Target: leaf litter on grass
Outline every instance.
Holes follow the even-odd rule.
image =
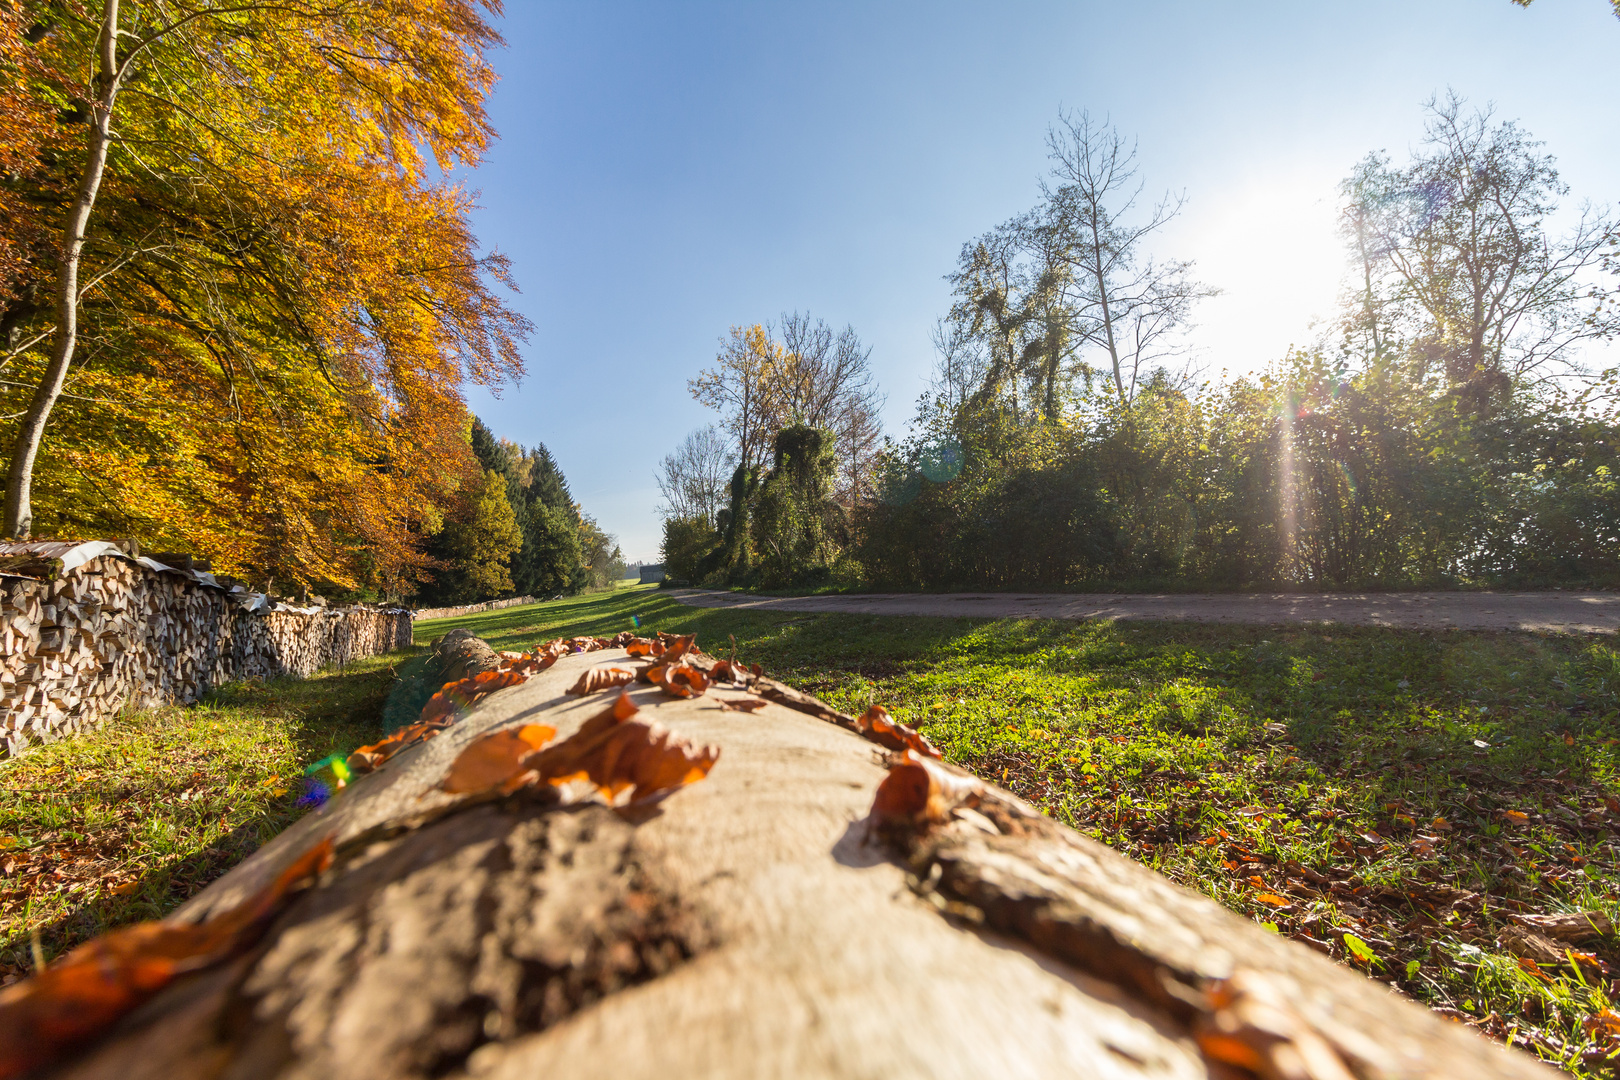
[[[231,684],[192,707],[166,707],[125,713],[91,732],[57,741],[0,764],[0,984],[10,984],[47,960],[111,927],[164,916],[298,818],[306,763],[346,752],[377,734],[400,655],[363,660],[309,679]]]

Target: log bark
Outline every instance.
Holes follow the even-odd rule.
[[[500,666],[501,658],[490,646],[469,630],[462,628],[453,630],[434,640],[431,645],[432,653],[430,663],[436,672],[440,682],[447,683],[471,677],[484,672],[494,670]]]
[[[523,794],[466,806],[439,787],[459,753],[488,732],[543,722],[566,737],[619,693],[567,694],[587,668],[630,662],[622,650],[568,656],[523,684],[493,694],[439,736],[405,751],[302,820],[181,909],[173,920],[196,923],[243,903],[324,838],[338,852],[330,869],[291,902],[250,954],[180,979],[50,1076],[83,1079],[352,1076],[607,1077],[1057,1077],[1548,1078],[1560,1075],[1525,1055],[1507,1050],[1053,822],[991,785],[932,824],[914,827],[870,814],[893,755],[860,735],[862,723],[769,681],[680,700],[641,683],[627,688],[640,713],[722,753],[708,776],[649,807],[553,806]]]

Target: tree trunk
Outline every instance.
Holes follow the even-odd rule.
[[[22,419],[8,471],[4,523],[5,535],[21,540],[31,533],[31,478],[48,419],[61,394],[76,346],[79,296],[79,268],[88,225],[105,168],[110,138],[111,117],[120,82],[117,55],[119,0],[104,0],[95,82],[96,99],[92,102],[91,126],[85,166],[79,189],[64,227],[59,255],[55,334],[47,369]]]
[[[1507,1051],[1299,945],[1276,936],[1058,824],[993,786],[924,827],[870,814],[887,763],[856,721],[770,679],[685,700],[633,683],[639,713],[722,752],[710,775],[649,807],[549,806],[526,794],[459,807],[439,785],[472,740],[493,730],[544,722],[566,736],[614,699],[617,689],[576,698],[564,693],[587,668],[628,661],[617,649],[563,658],[550,669],[482,701],[464,720],[357,781],[187,904],[174,920],[196,922],[252,897],[324,837],[335,843],[336,861],[285,909],[251,953],[181,978],[49,1076],[115,1080],[292,1076],[669,1077],[1295,1077],[1312,1080],[1385,1077],[1552,1078],[1559,1075],[1526,1055]],[[764,699],[756,712],[724,707]]]

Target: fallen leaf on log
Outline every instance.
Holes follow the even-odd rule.
[[[643,657],[656,658],[662,655],[665,649],[662,643],[653,639],[633,638],[624,646],[631,657],[636,658]]]
[[[704,778],[720,755],[718,746],[698,746],[657,724],[633,719],[638,710],[623,691],[609,709],[587,721],[574,736],[525,757],[521,764],[541,782],[559,786],[577,780],[587,780],[611,801],[623,792],[633,789],[633,801],[639,802]]]
[[[923,756],[937,759],[942,757],[939,751],[924,737],[914,729],[893,719],[883,706],[874,704],[856,720],[862,736],[895,751],[912,750]]]
[[[707,677],[699,670],[686,664],[659,665],[648,672],[651,681],[662,688],[666,694],[683,698],[690,698],[702,696],[710,685]]]
[[[405,748],[432,737],[455,722],[456,714],[496,691],[525,682],[531,672],[512,668],[503,668],[445,685],[425,705],[418,722],[400,730],[377,743],[361,747],[348,757],[346,763],[350,771],[357,774],[372,771]]]
[[[873,815],[880,820],[937,823],[945,822],[957,806],[977,806],[984,789],[982,783],[975,778],[953,772],[934,759],[921,756],[914,750],[907,749],[902,757],[897,759],[878,788],[872,809]]]
[[[423,722],[433,721],[453,715],[457,710],[469,708],[478,701],[496,691],[525,682],[529,676],[526,672],[507,669],[484,672],[470,678],[447,684],[427,702],[419,718]]]
[[[764,708],[767,704],[765,700],[754,698],[743,698],[729,701],[723,699],[720,703],[722,709],[729,711],[741,711],[752,713]]]
[[[52,1061],[65,1050],[79,1045],[151,997],[178,976],[224,960],[251,945],[291,891],[326,868],[332,860],[332,844],[329,837],[302,855],[257,896],[205,923],[186,925],[151,921],[114,931],[78,947],[35,976],[0,990],[0,1080],[19,1076]]]
[[[448,719],[415,723],[399,730],[377,743],[361,747],[347,757],[346,764],[352,773],[359,774],[373,771],[390,758],[407,747],[431,738],[451,725],[452,721]]]
[[[1286,993],[1254,973],[1240,970],[1229,979],[1216,981],[1208,991],[1211,1010],[1199,1023],[1197,1033],[1198,1046],[1209,1059],[1249,1071],[1264,1080],[1356,1080],[1337,1051],[1290,1007]]]
[[[592,668],[586,671],[566,693],[584,695],[600,690],[625,685],[635,680],[637,673],[631,669],[617,666]]]
[[[662,656],[663,663],[672,664],[678,661],[690,651],[694,650],[696,639],[695,635],[687,635],[677,636],[660,633],[659,640],[665,645],[665,650]]]
[[[542,748],[554,738],[557,730],[549,725],[530,725],[515,729],[500,730],[481,737],[467,746],[455,760],[442,786],[447,793],[460,794],[483,792],[496,788],[517,787],[528,771],[522,763],[524,757]]]
[[[563,653],[543,650],[527,654],[518,654],[515,659],[503,664],[499,670],[515,672],[532,675],[543,671],[554,665]]]

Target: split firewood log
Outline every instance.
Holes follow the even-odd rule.
[[[123,1080],[235,1077],[763,1077],[1220,1077],[1226,1080],[1549,1079],[1561,1075],[1524,1054],[1503,1048],[1047,819],[1012,795],[941,763],[914,733],[879,712],[854,719],[745,669],[687,651],[654,676],[657,659],[611,648],[575,653],[477,701],[453,723],[361,778],[193,899],[165,924],[90,958],[124,972],[108,958],[162,939],[171,965],[130,997],[125,1015],[94,1028],[47,994],[19,1013],[20,984],[0,992],[0,1072],[20,1056],[52,1078]],[[651,680],[568,694],[590,668],[645,665]],[[55,1031],[50,1056],[24,1036]]]

